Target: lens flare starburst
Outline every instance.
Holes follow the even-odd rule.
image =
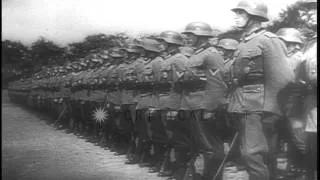
[[[102,123],[107,120],[108,116],[108,114],[106,110],[102,107],[98,107],[100,108],[96,108],[93,112],[93,118],[96,122],[101,123]]]

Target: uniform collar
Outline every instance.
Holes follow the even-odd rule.
[[[175,49],[169,52],[164,53],[160,56],[164,59],[167,59],[178,53],[180,51],[177,49]]]
[[[225,64],[226,64],[233,60],[233,58],[229,58],[225,60],[224,63]]]
[[[206,43],[201,44],[198,48],[195,49],[195,53],[193,54],[197,54],[210,47],[210,44],[206,42]]]
[[[264,28],[260,27],[256,27],[252,29],[248,32],[244,33],[240,39],[240,41],[247,41],[265,32],[266,30]]]
[[[168,56],[172,56],[178,53],[179,51],[178,47],[177,49],[172,49],[172,50],[168,52]]]

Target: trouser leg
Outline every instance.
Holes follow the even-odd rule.
[[[265,134],[268,145],[268,153],[266,159],[266,164],[268,165],[269,169],[269,173],[271,178],[273,178],[275,174],[276,164],[276,155],[279,151],[279,132],[278,128],[280,124],[279,123],[280,117],[280,116],[274,114],[266,113],[268,114],[265,113],[262,118],[262,121],[263,125],[262,125],[264,133]]]
[[[265,158],[268,152],[268,145],[266,137],[263,130],[262,123],[262,114],[254,113],[247,113],[239,115],[240,126],[239,130],[240,140],[240,147],[241,157],[246,167],[249,174],[250,180],[269,180],[269,172],[268,167],[265,163]]]
[[[307,135],[308,149],[307,153],[307,157],[308,165],[307,164],[308,172],[308,179],[312,179],[310,180],[316,179],[317,167],[317,152],[318,154],[317,147],[317,133],[315,132],[308,132]]]

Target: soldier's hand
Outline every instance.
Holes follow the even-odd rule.
[[[228,154],[230,150],[230,146],[229,143],[225,143],[223,144],[224,148],[224,154],[227,155]]]

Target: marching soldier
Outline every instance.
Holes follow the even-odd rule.
[[[122,154],[127,153],[127,150],[130,145],[128,144],[131,140],[131,133],[133,129],[132,124],[131,115],[132,111],[135,106],[131,106],[131,111],[128,105],[134,103],[133,100],[132,91],[127,91],[124,87],[128,85],[124,82],[125,80],[124,74],[127,70],[127,69],[134,59],[131,59],[135,56],[128,57],[128,51],[135,52],[132,54],[136,54],[140,52],[138,50],[135,46],[130,48],[120,48],[119,50],[122,56],[123,56],[121,60],[121,61],[114,71],[113,77],[115,80],[116,85],[118,86],[119,94],[120,107],[119,112],[120,110],[120,115],[117,120],[115,126],[116,124],[116,130],[118,138],[118,145],[119,149],[117,154]],[[127,42],[125,43],[129,43],[131,42]],[[124,45],[127,46],[129,45]]]
[[[70,94],[71,96],[70,88],[69,83],[68,85],[71,76],[71,72],[72,68],[70,63],[66,64],[65,64],[61,73],[60,82],[59,84],[60,88],[60,96],[58,100],[58,104],[59,109],[58,114],[59,112],[58,120],[57,118],[56,123],[58,123],[62,125],[62,127],[67,127],[69,122],[70,117],[72,108],[71,109],[70,102]]]
[[[126,66],[119,73],[120,78],[121,82],[120,86],[121,88],[121,100],[122,106],[121,108],[123,113],[121,119],[123,123],[126,123],[127,127],[126,132],[130,133],[129,137],[129,148],[127,154],[128,161],[125,162],[128,164],[138,163],[138,158],[136,143],[135,141],[137,137],[135,133],[134,124],[136,120],[136,102],[135,96],[136,98],[135,90],[136,76],[133,75],[134,67],[137,61],[136,61],[139,57],[142,49],[136,46],[134,41],[129,41],[123,49],[126,51],[127,57],[125,60]]]
[[[303,106],[304,104],[303,110],[304,110],[303,114],[303,118],[305,122],[305,130],[307,138],[307,159],[308,165],[307,163],[308,172],[307,177],[310,179],[316,179],[317,177],[317,118],[317,38],[315,35],[307,44],[303,57],[304,60],[301,67],[304,69],[301,74],[302,78],[305,83],[303,88],[306,88],[305,97],[303,101]]]
[[[54,117],[55,121],[55,125],[57,125],[57,124],[60,119],[65,119],[61,116],[65,116],[65,112],[64,114],[65,108],[63,100],[64,86],[64,84],[63,86],[65,75],[65,71],[63,66],[60,66],[58,72],[56,79],[56,89],[55,87],[56,95],[54,101],[55,105],[56,117]],[[63,127],[61,125],[61,127],[57,126],[59,128]],[[62,122],[61,120],[60,122]]]
[[[282,114],[277,101],[277,97],[280,90],[293,80],[293,73],[288,63],[285,52],[285,46],[275,34],[269,32],[262,28],[261,23],[269,20],[267,16],[268,8],[263,2],[240,1],[236,8],[231,9],[236,15],[235,19],[236,27],[243,32],[236,54],[233,69],[233,87],[230,96],[228,110],[237,119],[240,142],[240,147],[241,157],[248,172],[250,179],[268,180],[270,178],[269,169],[265,161],[267,159],[270,164],[274,164],[274,158],[270,159],[275,148],[271,138],[277,133],[276,126],[277,121]]]
[[[224,81],[224,61],[223,59],[216,49],[209,44],[208,40],[215,35],[212,29],[208,24],[200,22],[194,22],[187,25],[183,33],[187,35],[189,42],[195,51],[190,58],[188,67],[190,72],[185,75],[185,77],[188,81],[183,84],[184,93],[182,100],[182,109],[187,111],[191,118],[191,132],[193,136],[193,147],[192,152],[194,155],[190,161],[191,166],[195,165],[196,173],[206,180],[213,176],[214,169],[216,171],[219,160],[223,157],[223,143],[219,133],[223,128],[224,118],[223,120],[224,113],[223,106],[226,102],[226,93],[227,87]]]
[[[154,82],[158,81],[160,66],[159,66],[162,59],[159,55],[163,50],[163,48],[159,42],[153,39],[146,38],[139,41],[138,45],[144,49],[145,53],[143,59],[139,59],[140,63],[137,64],[135,70],[138,77],[138,81],[137,88],[139,94],[139,98],[137,104],[137,114],[135,126],[136,126],[140,143],[140,147],[144,150],[140,162],[140,166],[152,166],[150,171],[155,172],[157,171],[156,166],[158,162],[158,157],[160,148],[152,142],[152,132],[150,126],[152,121],[159,120],[157,114],[156,110],[158,107],[157,99],[154,93]]]
[[[287,87],[283,89],[281,97],[285,102],[283,102],[282,107],[285,114],[286,120],[288,120],[285,125],[287,125],[288,133],[290,138],[285,140],[292,143],[292,145],[289,152],[291,161],[291,166],[306,169],[308,164],[307,151],[307,138],[306,134],[304,130],[305,126],[305,122],[303,120],[303,100],[306,94],[302,92],[303,89],[300,83],[304,81],[301,78],[301,73],[303,57],[302,51],[303,41],[301,33],[297,29],[293,28],[282,28],[278,30],[277,34],[280,38],[286,44],[287,50],[287,55],[289,60],[290,66],[294,72],[295,78],[295,83],[290,83]],[[306,174],[301,174],[297,176],[306,176]]]
[[[110,66],[112,69],[112,65],[109,61],[110,59],[108,51],[102,51],[100,55],[100,59],[106,60],[99,70],[96,73],[95,82],[96,80],[96,86],[95,86],[97,98],[96,98],[99,103],[98,104],[98,109],[96,108],[93,115],[96,122],[96,126],[98,126],[98,132],[100,140],[99,144],[103,147],[107,147],[108,129],[108,127],[110,123],[110,118],[108,110],[109,106],[107,99],[107,94],[108,80],[107,82],[108,77],[107,76],[110,71]]]
[[[230,72],[230,70],[234,61],[234,54],[236,50],[239,43],[238,41],[233,39],[227,38],[223,39],[220,39],[216,45],[215,46],[220,55],[223,57],[224,61],[224,70],[226,73]],[[224,80],[227,81],[229,80]]]
[[[106,121],[106,117],[105,100],[106,93],[101,86],[102,84],[101,79],[99,79],[99,75],[100,76],[102,72],[106,67],[103,63],[105,63],[104,60],[108,59],[108,56],[101,57],[96,54],[94,54],[91,60],[91,61],[95,63],[95,67],[94,72],[90,75],[90,79],[88,84],[90,101],[90,110],[91,118],[93,125],[93,135],[94,141],[98,142],[105,141],[105,137],[103,135],[103,131],[104,121]]]
[[[86,63],[85,69],[86,67],[81,83],[82,89],[82,93],[83,93],[81,97],[82,103],[81,107],[83,112],[83,117],[84,129],[85,133],[84,134],[86,137],[91,136],[89,137],[89,141],[90,141],[94,140],[94,134],[92,133],[93,129],[92,112],[91,110],[92,102],[90,97],[91,93],[91,84],[92,80],[91,78],[94,73],[94,64],[90,59],[90,57],[85,57],[84,59],[85,65]]]
[[[187,58],[181,53],[179,48],[184,45],[183,38],[179,33],[172,31],[165,31],[160,34],[159,39],[165,48],[165,53],[162,54],[163,60],[160,65],[160,77],[159,81],[156,85],[156,95],[158,99],[159,107],[160,113],[159,111],[160,120],[151,122],[152,138],[155,142],[160,143],[164,146],[165,150],[164,159],[161,165],[159,175],[164,176],[170,176],[179,168],[176,162],[175,153],[175,144],[173,139],[174,133],[173,127],[174,121],[178,121],[178,110],[180,109],[181,93],[181,88],[177,85],[175,83],[180,77],[176,75],[172,64],[182,61],[187,61]]]
[[[298,140],[296,145],[303,145],[299,148],[305,154],[304,159],[305,159],[303,168],[307,169],[306,179],[317,179],[317,138],[317,73],[317,36],[315,33],[315,36],[308,40],[303,50],[302,61],[298,67],[299,67],[296,84],[296,88],[302,98],[302,111],[300,111],[302,115],[299,118],[303,121],[299,123],[300,127],[295,134],[295,139]],[[315,13],[310,18],[310,19],[307,23],[308,27],[312,28],[312,27],[317,25],[317,20],[316,16],[317,12],[317,0],[306,0],[301,2],[303,7],[307,8],[310,14]]]
[[[109,146],[113,152],[117,146],[121,144],[116,141],[120,138],[118,131],[117,130],[119,126],[121,115],[121,93],[119,89],[119,78],[117,70],[122,61],[123,57],[124,59],[124,55],[122,52],[119,47],[115,47],[110,50],[110,66],[106,69],[107,73],[106,75],[107,83],[107,94],[106,99],[108,103],[108,112],[110,116],[109,121],[107,126],[109,145]],[[125,152],[121,152],[119,155],[124,153]],[[123,149],[120,150],[124,151]],[[117,153],[114,154],[118,155]]]
[[[84,102],[82,106],[84,114],[85,132],[87,133],[85,134],[89,136],[89,141],[91,142],[95,142],[99,139],[97,139],[97,135],[95,131],[96,130],[95,126],[95,122],[93,118],[92,111],[95,105],[94,98],[95,96],[93,92],[94,83],[95,83],[94,79],[96,68],[96,60],[92,61],[92,55],[88,55],[90,56],[85,57],[86,68],[86,72],[82,81],[82,87],[84,91],[83,99],[82,99]]]
[[[67,63],[65,68],[66,72],[65,73],[63,82],[61,86],[62,90],[62,102],[64,107],[66,108],[64,113],[66,113],[66,117],[63,122],[63,124],[65,127],[69,127],[70,118],[72,117],[72,113],[71,98],[71,86],[70,81],[72,77],[73,68],[71,63]]]
[[[79,63],[79,62],[76,61],[72,63],[72,67],[73,71],[71,72],[69,82],[68,80],[68,85],[70,89],[70,94],[71,112],[71,116],[69,120],[69,128],[73,131],[79,130],[79,124],[81,117],[81,112],[78,94],[79,94],[79,89],[78,84],[77,86],[78,81],[77,79],[82,72],[82,68]]]
[[[84,107],[86,102],[87,92],[84,88],[84,84],[83,84],[86,77],[87,72],[86,69],[87,64],[84,61],[84,59],[80,59],[79,66],[76,68],[80,69],[78,73],[74,75],[74,79],[72,81],[74,82],[73,87],[74,91],[73,94],[75,101],[76,108],[74,112],[81,112],[79,113],[74,113],[75,115],[76,125],[77,123],[78,129],[80,134],[84,133],[85,129],[85,114]]]
[[[223,38],[225,39],[220,39],[215,45],[216,48],[221,56],[223,57],[224,61],[224,81],[228,84],[226,85],[230,86],[232,79],[232,72],[231,70],[235,59],[234,57],[234,53],[236,52],[239,42],[236,40],[228,38]],[[234,134],[234,127],[231,119],[228,115],[230,114],[226,114],[226,119],[225,117],[227,127],[229,128],[223,130],[225,132],[220,134],[223,136],[224,142],[224,151],[225,155],[228,154],[229,148],[230,150],[229,140],[231,139],[230,135]]]
[[[290,66],[294,72],[296,78],[298,72],[297,72],[299,68],[298,65],[301,64],[302,56],[301,50],[303,46],[303,38],[301,34],[297,29],[293,28],[282,28],[278,30],[276,34],[285,44],[287,48],[287,55],[289,62]]]

